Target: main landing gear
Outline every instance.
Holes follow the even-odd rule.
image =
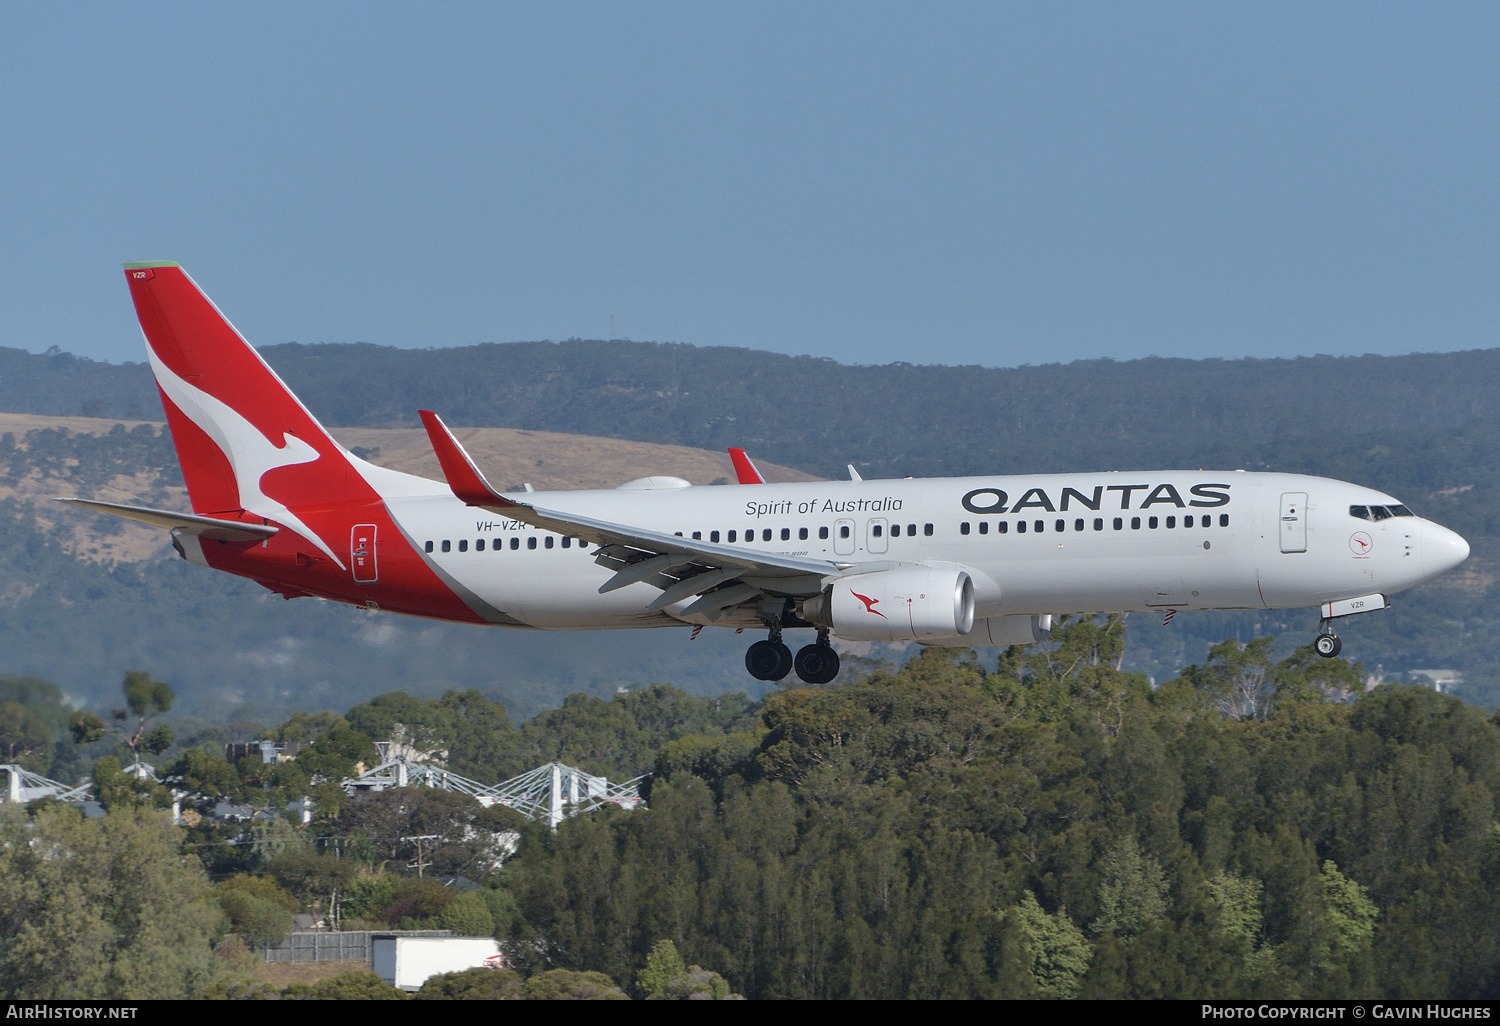
[[[1321,657],[1330,658],[1338,656],[1341,651],[1341,640],[1332,632],[1331,625],[1332,621],[1324,618],[1320,623],[1320,631],[1314,642],[1314,649]]]
[[[782,640],[780,624],[770,624],[768,639],[756,642],[747,649],[745,660],[747,671],[758,680],[780,681],[795,669],[798,677],[808,684],[827,684],[837,676],[840,666],[839,657],[829,643],[828,630],[819,628],[817,642],[804,647],[794,656]]]

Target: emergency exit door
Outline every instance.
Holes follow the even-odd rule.
[[[376,524],[354,525],[351,534],[351,567],[355,583],[376,583],[378,579],[378,571],[376,559]]]
[[[1306,533],[1306,505],[1308,494],[1299,492],[1282,493],[1280,517],[1280,545],[1282,553],[1301,553],[1307,550]]]

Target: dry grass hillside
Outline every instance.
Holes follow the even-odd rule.
[[[461,428],[454,431],[493,483],[500,487],[518,489],[527,482],[540,491],[614,487],[632,479],[653,475],[674,475],[701,486],[735,478],[728,453],[599,437],[498,428]],[[43,527],[63,526],[68,531],[69,547],[81,557],[99,561],[134,562],[162,555],[168,546],[167,535],[161,531],[68,508],[50,501],[57,496],[75,493],[70,483],[35,472],[12,485],[0,480],[0,499],[15,498],[35,507]],[[441,481],[440,468],[422,429],[333,428],[336,439],[376,464]],[[122,423],[128,431],[142,421],[0,413],[0,434],[12,433],[22,445],[27,431],[64,428],[71,433],[101,435]],[[106,485],[92,490],[91,497],[106,501],[150,504],[165,508],[188,510],[185,488],[153,489],[148,474],[117,476]],[[764,476],[771,482],[815,480],[812,475],[773,464],[757,462]]]

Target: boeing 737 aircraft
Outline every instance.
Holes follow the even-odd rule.
[[[316,596],[375,609],[477,624],[553,630],[702,626],[764,629],[746,655],[747,670],[761,680],[831,681],[840,665],[830,637],[957,646],[1025,645],[1046,639],[1054,614],[1320,606],[1317,651],[1337,655],[1336,618],[1387,608],[1388,596],[1457,566],[1470,552],[1463,537],[1418,516],[1390,494],[1336,480],[1276,473],[1163,471],[863,481],[766,484],[743,452],[733,451],[740,487],[693,487],[677,477],[650,477],[609,490],[497,492],[434,412],[420,412],[447,481],[441,483],[375,466],[336,442],[178,265],[127,263],[126,274],[192,505],[192,514],[73,498],[62,501],[167,529],[183,559],[254,580],[285,597]],[[793,656],[782,631],[812,629],[817,638]]]

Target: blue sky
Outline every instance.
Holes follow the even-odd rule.
[[[255,344],[327,341],[432,346],[568,337],[620,337],[751,347],[865,363],[1043,363],[1102,356],[1280,356],[1461,349],[1497,346],[1500,149],[1500,8],[1494,5],[870,4],[26,4],[7,9],[0,60],[0,345],[121,360],[142,358],[120,261],[178,259]]]

